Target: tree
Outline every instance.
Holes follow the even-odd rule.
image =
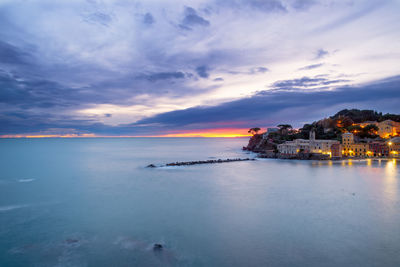
[[[354,122],[350,117],[346,116],[339,116],[336,120],[336,126],[339,128],[345,128],[350,126],[354,124]]]
[[[352,133],[356,135],[358,135],[359,132],[360,134],[363,130],[362,127],[361,127],[358,125],[352,125],[348,127],[347,126],[347,130]]]
[[[376,125],[372,124],[368,124],[370,125],[366,125],[363,129],[362,127],[362,132],[365,137],[372,137],[376,136],[379,129]]]
[[[248,131],[248,133],[251,133],[253,135],[257,134],[261,129],[257,127],[253,128],[250,128]]]
[[[289,132],[292,128],[292,126],[288,124],[281,124],[277,126],[279,128],[279,132],[280,134],[285,135],[289,133]]]

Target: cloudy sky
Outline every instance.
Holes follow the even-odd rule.
[[[269,127],[281,123],[289,123],[297,127],[304,123],[328,116],[343,108],[366,108],[385,112],[400,113],[400,0],[343,0],[339,1],[295,0],[193,0],[189,1],[69,0],[0,0],[0,135],[70,135],[131,136],[185,134],[204,132],[220,132],[241,133],[248,127]]]

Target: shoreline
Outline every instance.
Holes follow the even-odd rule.
[[[372,160],[376,161],[381,160],[387,161],[399,159],[400,161],[400,158],[392,157],[351,157],[331,158],[318,158],[318,154],[317,157],[304,158],[297,156],[299,155],[287,156],[269,156],[265,154],[255,152],[251,152],[257,154],[255,158],[268,159],[274,159],[287,160],[316,161],[343,161],[352,160],[363,161]]]

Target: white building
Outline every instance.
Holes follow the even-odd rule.
[[[340,144],[340,142],[335,140],[316,140],[314,130],[310,134],[310,140],[302,139],[296,139],[292,141],[288,141],[282,144],[278,145],[278,151],[282,154],[294,155],[300,152],[310,153],[314,153],[327,154],[331,155],[331,148],[332,144]]]

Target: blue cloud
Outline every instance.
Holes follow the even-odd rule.
[[[158,72],[160,73],[155,73],[144,75],[139,76],[138,78],[144,78],[148,80],[148,81],[155,82],[161,80],[177,79],[181,79],[185,78],[185,74],[182,72]]]
[[[293,8],[295,8],[297,10],[305,10],[309,9],[309,8],[318,3],[314,0],[295,0],[292,4]]]
[[[199,76],[203,78],[207,78],[209,77],[209,73],[207,71],[207,66],[200,66],[196,68],[196,72]]]
[[[320,67],[324,65],[324,63],[320,63],[318,64],[314,64],[303,67],[298,70],[306,70],[315,69]]]
[[[187,30],[191,30],[193,26],[194,27],[197,26],[201,26],[205,27],[210,25],[210,22],[197,14],[197,12],[194,8],[190,7],[185,7],[184,13],[184,17],[180,25],[181,28]]]
[[[26,47],[25,49],[21,49],[17,47],[6,42],[0,41],[0,63],[5,64],[10,64],[27,65],[31,65],[32,61],[34,60],[30,53],[26,52]]]
[[[329,52],[323,49],[319,49],[316,53],[315,59],[320,59],[328,55],[329,53]]]
[[[143,23],[148,25],[152,25],[155,21],[155,20],[151,13],[146,13],[143,18]]]
[[[281,1],[277,0],[245,0],[246,3],[255,9],[258,10],[265,12],[272,12],[276,11],[285,12],[287,11],[286,7],[283,5]]]

